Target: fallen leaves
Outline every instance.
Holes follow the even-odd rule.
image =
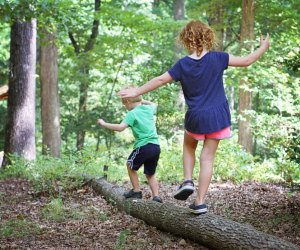
[[[175,237],[167,233],[162,232],[153,227],[147,225],[142,221],[118,211],[116,207],[106,202],[101,196],[97,196],[90,187],[86,186],[72,192],[64,193],[59,198],[64,202],[60,203],[63,220],[56,221],[43,215],[42,211],[57,198],[44,195],[36,196],[29,182],[18,179],[9,179],[0,182],[0,228],[13,224],[5,224],[11,221],[27,225],[37,225],[39,230],[34,231],[34,234],[16,237],[5,236],[0,234],[0,248],[37,249],[53,248],[58,249],[64,248],[77,249],[116,249],[116,247],[124,247],[121,249],[152,249],[180,249],[184,250],[195,249],[206,249],[206,248],[187,240]],[[261,231],[272,234],[294,243],[300,245],[300,196],[299,192],[290,193],[288,189],[277,185],[249,182],[242,185],[234,185],[230,183],[221,184],[217,183],[211,184],[206,200],[210,212],[240,222],[249,224]],[[179,206],[186,207],[195,199],[195,193],[186,201],[178,201],[173,199],[172,195],[177,186],[160,183],[160,195],[165,202],[173,203]],[[141,188],[143,192],[143,199],[151,199],[151,194],[148,185],[143,184]],[[130,188],[129,184],[124,184],[125,188]]]

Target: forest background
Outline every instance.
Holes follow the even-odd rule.
[[[116,92],[129,83],[141,85],[153,77],[166,71],[181,57],[187,52],[176,43],[176,36],[185,23],[191,19],[199,19],[211,25],[216,31],[218,42],[215,48],[236,55],[246,54],[259,45],[259,35],[269,33],[271,37],[271,48],[256,64],[246,69],[240,68],[230,68],[226,70],[224,79],[226,92],[232,113],[233,138],[221,142],[215,163],[213,180],[240,182],[251,180],[266,182],[277,182],[293,185],[300,182],[300,97],[299,70],[300,60],[299,37],[300,1],[266,1],[256,0],[253,24],[253,39],[241,39],[241,25],[245,17],[242,12],[242,1],[156,0],[152,1],[140,0],[121,1],[117,0],[45,1],[1,1],[0,2],[0,86],[9,85],[10,45],[12,39],[10,26],[17,20],[25,21],[37,17],[36,111],[35,130],[36,160],[30,163],[10,154],[11,164],[1,176],[20,175],[35,180],[39,189],[55,189],[50,183],[53,179],[60,180],[61,188],[70,188],[69,177],[82,172],[98,176],[103,175],[103,166],[107,164],[109,180],[120,181],[128,180],[125,168],[125,161],[132,148],[133,139],[130,129],[122,133],[113,133],[96,125],[96,120],[100,117],[110,122],[119,123],[126,113]],[[162,151],[158,172],[159,180],[165,182],[179,182],[182,178],[182,152],[183,124],[185,107],[179,84],[174,82],[143,97],[158,104],[157,125]],[[45,96],[42,92],[43,67],[42,62],[43,49],[49,41],[54,43],[57,50],[57,76],[56,82],[59,99],[55,104],[45,101]],[[0,151],[5,151],[5,138],[7,134],[5,127],[8,123],[8,102],[0,101]],[[57,134],[56,143],[50,146],[44,141],[43,127],[56,127]],[[241,145],[239,138],[244,131],[239,128],[239,121],[247,120],[251,134],[246,137],[250,145]],[[252,105],[242,114],[239,110],[239,106],[244,100],[241,96],[241,90],[250,94]],[[58,119],[43,124],[43,113],[48,108],[58,111]],[[195,178],[199,170],[196,166]],[[48,71],[52,72],[48,64]]]

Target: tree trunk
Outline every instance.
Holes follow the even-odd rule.
[[[174,20],[184,20],[185,12],[185,4],[184,0],[174,0],[173,3],[173,14]],[[181,56],[183,50],[182,47],[178,45],[179,44],[175,42],[174,45],[174,61],[177,61]],[[178,34],[176,31],[174,34],[174,36],[175,38]]]
[[[87,109],[87,103],[88,87],[88,83],[86,80],[86,79],[83,79],[80,84],[80,90],[79,105],[78,123],[78,128],[83,122],[83,118],[86,113]],[[85,137],[85,129],[80,129],[77,133],[77,138],[76,143],[77,150],[79,150],[83,149],[84,145]],[[89,72],[90,71],[86,68],[82,70],[82,74],[86,76],[86,78],[88,78]]]
[[[174,0],[173,3],[173,14],[174,20],[184,20],[185,16],[185,1],[183,0]],[[178,93],[178,95],[176,105],[183,113],[185,109],[185,100],[182,89]],[[181,57],[183,49],[181,46],[180,47],[176,41],[174,44],[174,61],[176,62]],[[178,34],[176,31],[174,34],[174,36],[175,38]]]
[[[61,142],[60,131],[60,120],[58,86],[58,51],[55,42],[56,38],[55,35],[50,33],[43,28],[41,35],[40,62],[40,71],[41,93],[41,106],[42,128],[42,138],[43,154],[49,154],[52,156],[59,157],[60,153]]]
[[[224,34],[225,36],[224,27],[224,2],[217,0],[218,1],[213,1],[210,3],[209,12],[209,25],[215,30],[216,38],[216,44],[214,47],[215,50],[219,51],[223,51],[224,47],[223,45],[224,43]]]
[[[160,230],[168,232],[180,237],[186,238],[212,249],[247,249],[251,250],[258,249],[299,249],[299,247],[291,243],[256,230],[252,227],[222,218],[222,217],[211,214],[206,214],[198,216],[190,213],[185,208],[181,208],[168,203],[159,203],[152,201],[130,199],[126,200],[123,196],[124,190],[117,186],[109,183],[103,179],[91,179],[90,182],[94,190],[108,201],[112,202],[121,210],[131,215],[144,221],[149,225],[154,226]]]
[[[5,155],[2,165],[3,167],[9,163],[8,155],[14,153],[25,158],[25,159],[32,160],[36,158],[35,135],[35,77],[36,55],[36,20],[32,20],[27,22],[15,21],[12,26],[11,31],[9,84],[8,101],[8,120],[6,126],[6,134],[4,151]]]
[[[183,0],[174,0],[173,3],[173,10],[174,20],[182,20],[184,19],[185,11],[185,1]]]
[[[239,96],[239,104],[238,111],[240,118],[238,122],[238,140],[239,144],[243,146],[243,147],[247,152],[252,153],[253,149],[253,139],[250,126],[250,118],[246,111],[251,111],[252,104],[252,100],[251,83],[243,79],[240,81]],[[242,13],[241,36],[241,48],[245,48],[248,50],[252,50],[252,45],[249,41],[254,41],[254,0],[242,0]]]

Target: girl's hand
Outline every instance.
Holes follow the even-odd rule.
[[[117,95],[121,97],[121,98],[125,98],[136,97],[138,96],[137,89],[138,88],[127,88],[129,89],[124,89],[118,92]]]
[[[105,123],[106,122],[102,119],[98,119],[97,122],[97,124],[103,126]]]
[[[270,46],[269,39],[269,34],[266,34],[268,35],[264,38],[262,34],[260,36],[260,47],[265,48],[263,49],[268,50],[269,46]]]

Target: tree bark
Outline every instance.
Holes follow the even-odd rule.
[[[8,120],[6,126],[6,134],[4,151],[5,155],[2,165],[3,167],[9,163],[8,155],[14,153],[23,157],[28,160],[34,160],[36,156],[35,137],[35,77],[36,55],[36,20],[32,20],[26,22],[16,21],[12,24],[11,31],[10,58],[9,86],[8,97]]]
[[[224,2],[222,1],[216,0],[218,1],[213,1],[210,3],[209,10],[209,25],[214,29],[216,36],[216,44],[213,48],[218,51],[223,51],[224,48],[223,43],[224,45],[224,38],[225,34],[224,29]]]
[[[185,1],[183,0],[174,0],[173,3],[173,16],[174,20],[184,20],[185,16]],[[185,101],[184,97],[183,92],[181,89],[178,93],[178,95],[176,105],[183,113],[185,109]],[[182,55],[183,49],[176,41],[174,44],[174,60],[175,62],[180,59],[181,55]],[[175,38],[178,34],[176,31],[174,34],[174,36]]]
[[[61,142],[60,131],[60,120],[58,86],[58,50],[55,44],[56,39],[55,35],[50,33],[43,28],[41,33],[40,64],[40,70],[41,92],[41,106],[42,128],[42,136],[43,154],[49,154],[52,156],[59,157],[60,155]]]
[[[124,190],[116,185],[109,183],[102,178],[100,179],[89,179],[90,183],[94,190],[108,201],[112,202],[121,210],[131,215],[144,221],[149,225],[154,226],[160,230],[169,232],[177,236],[185,238],[201,244],[212,249],[247,249],[251,250],[258,249],[299,249],[299,247],[291,243],[256,230],[252,227],[222,218],[222,217],[207,213],[199,216],[191,214],[186,209],[178,207],[168,203],[160,203],[138,199],[125,199],[123,196]]]
[[[185,1],[183,0],[174,0],[173,3],[173,10],[174,20],[183,20],[185,16]]]
[[[240,82],[239,95],[239,102],[238,111],[240,118],[238,122],[238,142],[247,152],[252,153],[253,149],[253,138],[250,126],[250,119],[247,111],[251,110],[252,106],[252,101],[251,82],[246,82],[243,78]],[[242,0],[242,13],[241,36],[241,48],[245,48],[249,50],[253,49],[252,48],[252,44],[248,41],[254,41],[254,0]]]
[[[78,127],[80,127],[80,123],[81,125],[84,118],[83,118],[86,113],[87,109],[88,86],[88,82],[87,81],[89,73],[89,69],[87,67],[89,66],[85,66],[81,71],[86,77],[86,79],[83,79],[80,84],[80,89],[79,104],[78,111],[79,109],[78,120]],[[86,133],[84,128],[78,131],[76,137],[77,138],[76,142],[76,146],[77,150],[79,150],[83,149],[84,146],[85,136]]]

